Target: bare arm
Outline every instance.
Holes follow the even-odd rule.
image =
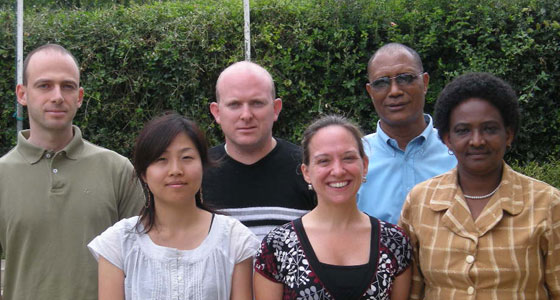
[[[278,300],[282,299],[283,293],[283,285],[280,283],[274,282],[265,277],[257,272],[255,272],[254,277],[254,282],[255,300]]]
[[[392,287],[391,300],[407,300],[409,296],[411,281],[412,274],[411,267],[408,267],[406,270],[396,277]]]
[[[125,300],[124,291],[124,275],[123,271],[111,263],[101,256],[100,255],[98,262],[98,292],[99,300]]]
[[[251,257],[241,262],[237,263],[234,267],[232,278],[232,288],[230,300],[250,300],[253,298],[252,293],[252,276],[253,258]]]

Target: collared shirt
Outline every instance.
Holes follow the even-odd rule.
[[[478,299],[482,300],[523,299],[560,299],[560,191],[552,186],[514,171],[504,163],[501,185],[474,221],[462,192],[458,186],[456,169],[417,185],[410,193],[404,205],[400,224],[410,237],[414,252],[413,267],[413,282],[411,290],[411,299]]]
[[[376,132],[363,138],[364,149],[369,159],[367,182],[363,183],[358,193],[358,205],[359,209],[370,215],[391,223],[396,224],[401,213],[402,206],[408,192],[418,183],[448,171],[456,165],[455,156],[449,154],[447,146],[441,142],[436,129],[433,128],[433,120],[429,115],[424,114],[427,125],[421,134],[410,141],[404,151],[399,148],[396,140],[388,136],[382,129],[379,121]]]
[[[58,152],[48,151],[28,142],[29,130],[18,133],[18,145],[0,159],[0,244],[6,256],[4,299],[30,300],[35,299],[97,299],[97,263],[85,247],[89,241],[120,219],[138,214],[143,203],[143,196],[140,185],[133,178],[133,168],[127,158],[83,140],[80,129],[73,126],[74,136],[68,145]]]

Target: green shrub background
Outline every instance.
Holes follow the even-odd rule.
[[[374,131],[377,117],[365,90],[367,60],[379,46],[392,41],[404,43],[418,50],[431,77],[425,111],[431,113],[438,93],[452,78],[469,71],[487,71],[504,78],[518,91],[522,113],[522,126],[514,147],[506,159],[522,167],[553,164],[557,170],[560,153],[560,0],[483,1],[403,0],[399,1],[327,0],[256,0],[251,3],[252,58],[271,72],[276,82],[278,95],[283,99],[284,107],[274,130],[275,135],[298,143],[306,125],[320,114],[339,113],[356,120],[367,134]],[[60,43],[79,58],[85,96],[84,103],[75,120],[88,140],[129,156],[136,135],[145,121],[165,110],[175,110],[198,121],[206,130],[212,145],[224,140],[207,107],[214,98],[214,84],[221,70],[233,62],[244,59],[242,0],[209,1],[195,0],[182,2],[166,2],[149,5],[116,6],[99,9],[27,9],[25,17],[25,53],[47,42]],[[15,145],[15,94],[15,11],[4,7],[0,12],[0,85],[0,156]],[[551,170],[548,174],[558,181],[558,171]]]

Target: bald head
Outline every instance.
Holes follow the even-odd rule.
[[[372,63],[377,56],[382,53],[387,54],[396,54],[404,51],[410,54],[419,71],[419,72],[423,72],[423,65],[420,57],[418,53],[413,49],[403,44],[397,43],[390,43],[383,46],[376,51],[371,57],[368,62],[367,69],[369,79],[372,72],[375,67]]]
[[[216,83],[216,101],[219,102],[220,100],[220,91],[223,87],[223,83],[227,78],[231,76],[235,76],[239,74],[251,74],[262,78],[269,83],[271,96],[271,99],[276,99],[276,94],[273,79],[269,72],[265,69],[259,65],[255,63],[246,61],[240,61],[242,62],[237,62],[231,65],[222,71],[219,76]]]
[[[57,44],[45,44],[31,51],[26,57],[23,64],[22,81],[23,85],[26,86],[28,81],[28,73],[29,63],[34,55],[40,52],[52,52],[70,56],[74,62],[78,71],[78,79],[80,70],[78,60],[68,50],[61,46]]]

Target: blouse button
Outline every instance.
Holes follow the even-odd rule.
[[[45,155],[47,159],[50,159],[51,158],[51,154],[49,153],[48,153]]]
[[[470,264],[472,264],[475,260],[474,256],[470,255],[469,254],[466,258],[466,262]]]
[[[474,293],[474,287],[470,286],[469,286],[467,290],[467,292],[470,296],[471,295]]]
[[[57,170],[56,168],[51,171],[55,174],[59,173],[58,172],[58,168]]]

